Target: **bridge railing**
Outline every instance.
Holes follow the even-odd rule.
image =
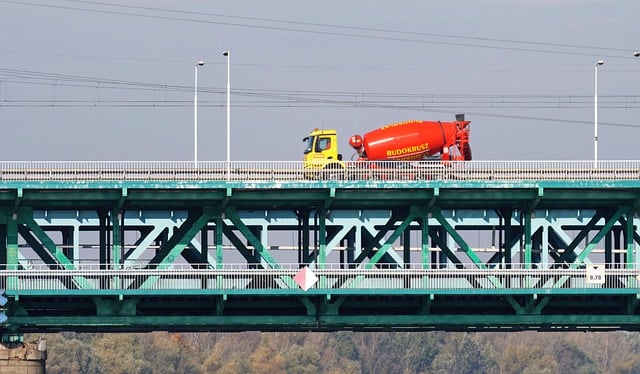
[[[261,181],[281,180],[286,181],[321,180],[384,180],[389,181],[406,180],[640,180],[640,160],[606,160],[595,163],[591,161],[466,161],[450,162],[430,161],[408,162],[400,161],[335,163],[323,169],[309,169],[300,161],[233,161],[228,164],[222,161],[204,161],[196,163],[185,161],[0,161],[0,181],[57,180],[89,181],[98,180],[120,181],[125,180],[206,180]]]
[[[358,293],[363,291],[382,290],[396,291],[407,290],[418,292],[459,290],[472,292],[481,291],[495,292],[500,290],[547,291],[562,290],[569,293],[578,290],[625,290],[636,294],[640,285],[640,269],[616,269],[603,267],[600,273],[594,274],[585,269],[359,269],[311,269],[316,281],[310,283],[310,290],[326,292]],[[58,294],[79,294],[111,292],[120,294],[148,292],[217,290],[221,292],[249,293],[264,290],[283,292],[302,292],[301,287],[296,281],[299,269],[292,266],[284,269],[248,269],[244,268],[204,269],[171,268],[167,269],[76,270],[48,270],[36,269],[0,271],[0,288],[5,288],[8,294],[40,294],[54,291]]]

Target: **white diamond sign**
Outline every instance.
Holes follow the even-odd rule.
[[[298,272],[294,277],[294,281],[305,291],[314,286],[318,279],[316,275],[306,266]]]

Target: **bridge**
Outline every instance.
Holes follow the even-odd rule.
[[[640,161],[477,161],[442,163],[352,163],[346,169],[306,170],[301,162],[67,162],[4,162],[0,163],[0,283],[8,299],[4,331],[14,333],[63,331],[189,331],[290,330],[294,331],[375,330],[591,330],[640,329],[638,247],[640,240],[637,214],[640,204]]]

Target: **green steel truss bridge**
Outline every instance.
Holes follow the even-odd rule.
[[[306,170],[300,162],[118,162],[0,162],[0,282],[7,299],[4,333],[70,331],[191,331],[292,330],[297,331],[368,330],[640,330],[640,282],[639,255],[640,161],[509,161],[477,161],[453,163],[372,164],[355,163],[344,169]]]

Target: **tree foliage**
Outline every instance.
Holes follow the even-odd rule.
[[[256,332],[187,334],[156,332],[145,334],[83,334],[69,333],[24,336],[28,340],[46,339],[48,348],[47,372],[51,374],[110,373],[144,374],[159,373],[218,373],[225,374],[242,373],[349,374],[353,373],[372,374],[382,373],[419,374],[453,373],[522,374],[598,373],[627,374],[640,373],[640,334],[622,332],[600,333],[478,333],[410,332],[262,333]]]
[[[458,374],[489,373],[492,366],[493,368],[492,358],[488,351],[485,352],[481,346],[477,343],[471,334],[453,333],[446,336],[437,356],[435,357],[429,370],[434,373],[453,373]]]

